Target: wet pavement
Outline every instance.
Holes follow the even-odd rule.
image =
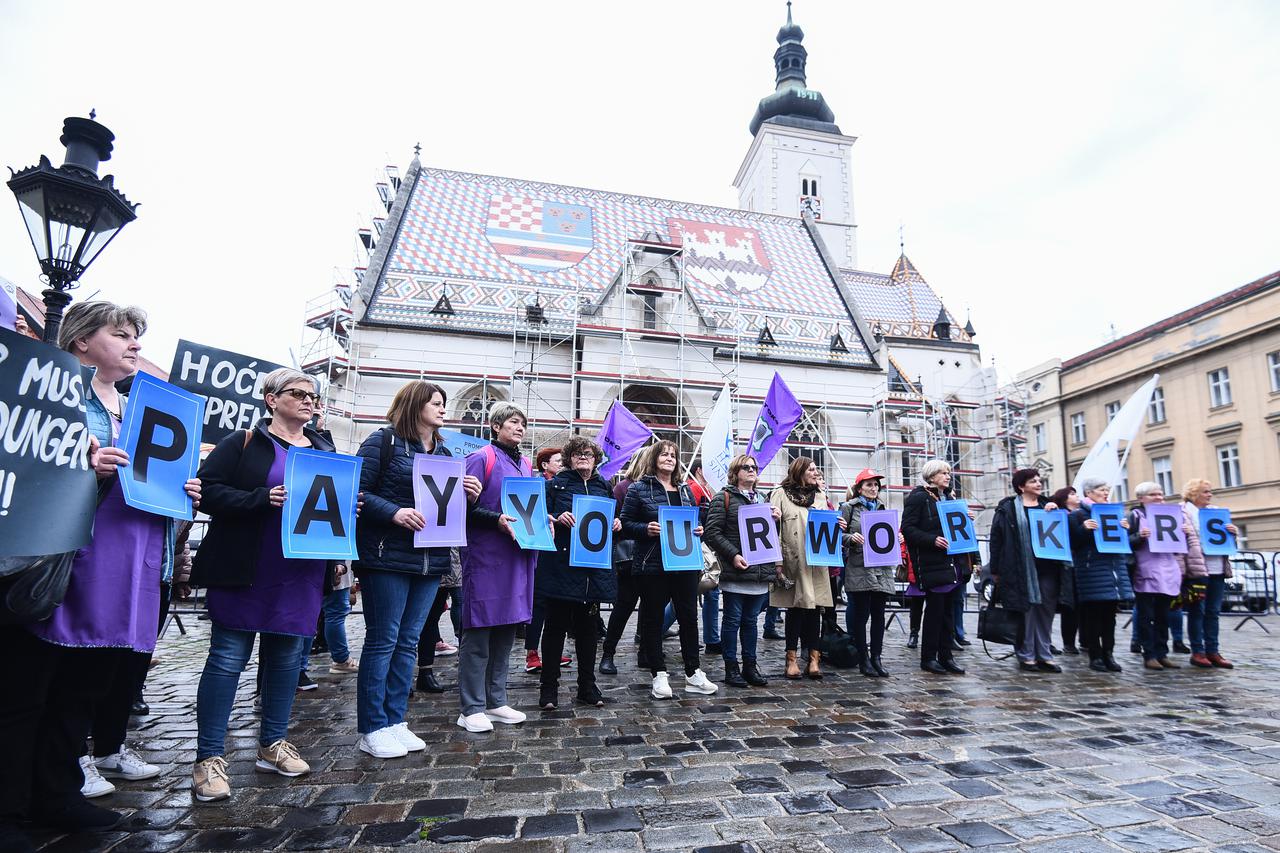
[[[98,836],[38,837],[48,851],[305,850],[419,848],[426,851],[590,851],[695,850],[707,853],[894,850],[913,852],[986,849],[1037,851],[1258,851],[1280,849],[1280,655],[1272,638],[1253,623],[1233,632],[1239,617],[1224,618],[1223,651],[1238,664],[1234,671],[1184,669],[1146,672],[1123,638],[1122,675],[1094,674],[1082,657],[1062,656],[1062,675],[1020,673],[1010,661],[990,660],[978,644],[957,655],[967,676],[923,674],[896,625],[886,635],[886,680],[828,668],[821,682],[782,679],[783,643],[761,640],[761,658],[770,686],[685,698],[674,675],[675,700],[652,700],[627,636],[617,658],[620,675],[599,677],[602,690],[616,702],[602,709],[574,707],[570,700],[575,668],[566,669],[559,711],[537,712],[537,676],[524,674],[522,651],[511,656],[512,704],[530,714],[526,724],[473,735],[456,727],[457,694],[413,695],[408,721],[428,750],[385,762],[355,751],[355,676],[330,676],[327,656],[312,657],[312,674],[321,687],[296,698],[290,737],[314,771],[296,780],[253,771],[256,731],[252,669],[244,677],[227,741],[233,796],[222,803],[194,804],[188,790],[195,744],[194,698],[207,644],[207,624],[187,617],[187,636],[169,631],[146,691],[152,714],[138,719],[132,740],[165,771],[157,780],[118,783],[118,792],[94,802],[129,813],[120,830]],[[442,682],[455,685],[453,657],[436,661]],[[361,619],[354,615],[348,625],[358,655]],[[718,683],[724,671],[717,659],[703,664]]]

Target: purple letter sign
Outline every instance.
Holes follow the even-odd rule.
[[[1148,541],[1151,553],[1171,553],[1184,554],[1188,552],[1186,536],[1181,526],[1184,522],[1182,507],[1175,505],[1154,504],[1146,507],[1147,525],[1151,531]]]
[[[465,474],[465,461],[458,457],[419,453],[414,456],[413,477],[415,507],[425,520],[425,528],[414,533],[414,547],[466,546],[466,500],[461,481]]]
[[[782,558],[777,525],[772,516],[772,506],[768,504],[754,504],[740,508],[738,515],[738,527],[742,555],[750,566],[781,562]]]
[[[889,566],[894,568],[901,563],[901,555],[898,538],[899,524],[899,513],[895,510],[883,510],[881,511],[863,511],[860,516],[860,531],[863,537],[863,565],[869,567]]]

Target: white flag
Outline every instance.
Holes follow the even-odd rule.
[[[1107,426],[1083,462],[1073,481],[1073,486],[1079,494],[1083,495],[1082,482],[1088,478],[1100,478],[1113,487],[1122,480],[1122,463],[1120,455],[1121,442],[1131,445],[1141,427],[1150,401],[1159,379],[1159,374],[1155,374],[1130,397]],[[1127,458],[1128,447],[1124,452]]]
[[[715,406],[708,420],[701,439],[703,474],[709,486],[717,491],[726,487],[728,479],[728,469],[732,456],[732,410],[729,384],[725,382]]]

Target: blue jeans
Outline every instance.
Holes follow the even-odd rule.
[[[230,718],[240,677],[251,656],[255,638],[260,636],[259,665],[262,675],[260,745],[267,746],[285,737],[298,680],[299,654],[309,640],[298,636],[250,632],[224,628],[213,622],[211,626],[210,650],[199,683],[197,695],[197,761],[225,754],[225,742]]]
[[[953,614],[954,624],[954,634],[957,639],[965,639],[964,615],[967,596],[965,585],[959,586],[959,594],[954,597],[954,610]]]
[[[418,641],[439,585],[439,577],[427,577],[400,572],[375,570],[366,572],[360,577],[364,598],[363,612],[366,630],[357,682],[357,730],[362,735],[403,722],[415,671]]]
[[[1204,599],[1188,608],[1187,619],[1187,627],[1192,653],[1213,654],[1219,653],[1219,619],[1225,588],[1225,579],[1223,575],[1205,577],[1206,595]]]
[[[738,642],[740,637],[742,648],[742,658],[744,662],[754,662],[757,657],[757,619],[767,605],[768,593],[753,595],[724,591],[722,595],[723,601],[723,623],[719,633],[723,643],[723,660],[728,661],[738,661]]]
[[[350,598],[350,588],[331,591],[325,596],[323,605],[324,625],[324,636],[334,663],[343,663],[349,660],[350,656],[345,625],[347,617],[351,611]]]
[[[765,633],[776,633],[776,625],[780,612],[778,607],[767,606],[765,612],[765,616],[763,629]]]
[[[702,594],[702,612],[704,645],[716,644],[721,642],[720,618],[720,602],[721,594],[718,588]]]

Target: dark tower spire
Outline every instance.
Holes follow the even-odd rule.
[[[787,0],[787,23],[777,32],[778,47],[774,55],[776,89],[774,93],[761,100],[748,128],[754,137],[764,122],[769,121],[816,130],[839,133],[833,114],[820,93],[807,87],[806,76],[807,50],[803,45],[804,31],[792,21],[791,0]]]

